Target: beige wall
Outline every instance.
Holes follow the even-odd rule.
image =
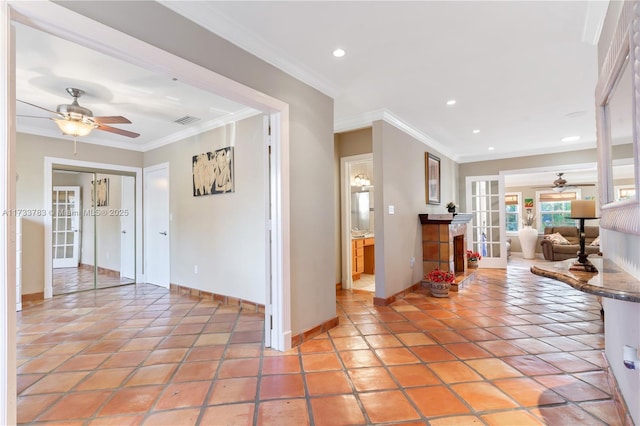
[[[294,335],[335,317],[335,250],[334,181],[327,178],[327,172],[332,170],[334,158],[333,135],[333,100],[327,96],[221,38],[154,2],[120,2],[116,1],[94,2],[80,2],[66,1],[58,3],[77,12],[264,93],[289,104],[290,166],[290,195],[291,311],[292,331]],[[157,23],[153,25],[141,25],[141,23]]]
[[[72,160],[138,167],[142,167],[143,153],[78,142],[78,154],[73,156],[73,141],[67,140],[17,133],[17,166],[18,179],[16,187],[16,204],[18,209],[50,209],[50,206],[44,206],[44,157],[64,158]],[[23,219],[23,282],[22,290],[23,294],[39,293],[44,291],[44,222],[42,217],[29,216]]]
[[[375,121],[373,127],[374,185],[376,218],[375,225],[376,244],[375,249],[376,259],[384,259],[384,262],[376,262],[376,296],[386,298],[420,281],[423,275],[422,262],[421,226],[418,217],[419,213],[446,213],[446,202],[456,200],[457,178],[457,166],[455,162],[391,125],[382,121]],[[425,198],[425,169],[424,158],[425,152],[431,152],[441,158],[441,205],[427,205]],[[409,267],[412,256],[416,259],[414,268]],[[396,212],[391,216],[388,209],[391,204]]]
[[[266,237],[265,233],[266,213],[266,189],[263,126],[262,114],[236,123],[235,140],[231,139],[233,125],[228,125],[145,153],[145,167],[168,162],[170,173],[170,189],[171,283],[265,304],[266,268]],[[233,145],[235,192],[195,197],[193,191],[192,156],[216,150]],[[196,274],[194,266],[199,266]]]

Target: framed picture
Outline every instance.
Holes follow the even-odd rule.
[[[427,204],[434,204],[438,205],[441,204],[441,185],[440,178],[441,180],[440,165],[440,158],[430,153],[425,153],[425,176],[426,198]]]
[[[524,201],[525,201],[524,206],[526,208],[533,208],[534,206],[534,202],[533,198],[525,198]]]
[[[200,196],[225,193],[234,192],[234,172],[233,147],[225,147],[217,150],[213,152],[209,152],[192,156],[192,162],[193,184],[193,196],[197,197]]]
[[[98,207],[103,207],[108,206],[109,196],[109,178],[103,178],[96,181],[91,181],[91,194],[92,204]]]

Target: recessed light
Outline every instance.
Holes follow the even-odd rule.
[[[580,139],[580,136],[569,136],[561,139],[562,142],[572,142],[576,141]]]
[[[450,99],[452,100],[449,100],[445,103],[450,106],[452,105],[455,105],[456,104],[456,100],[455,99]]]
[[[480,130],[479,129],[475,129],[471,132],[475,134],[481,133],[480,132]]]
[[[496,148],[492,147],[488,147],[489,152],[490,151],[492,151]]]
[[[340,48],[337,48],[332,52],[333,56],[339,58],[345,56],[346,52],[346,51]]]

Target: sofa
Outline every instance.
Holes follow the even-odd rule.
[[[566,226],[559,226],[555,227],[549,227],[545,228],[545,234],[540,242],[542,248],[542,252],[546,260],[557,261],[573,258],[577,258],[577,254],[580,249],[580,235],[578,227]],[[585,226],[585,252],[588,254],[600,254],[599,239],[599,226]]]

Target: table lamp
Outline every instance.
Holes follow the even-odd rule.
[[[570,270],[576,271],[593,272],[598,272],[596,268],[588,259],[588,254],[585,253],[585,238],[584,221],[588,219],[598,219],[595,213],[595,200],[571,200],[571,218],[580,220],[580,225],[579,229],[580,235],[580,249],[577,260],[571,265]]]

